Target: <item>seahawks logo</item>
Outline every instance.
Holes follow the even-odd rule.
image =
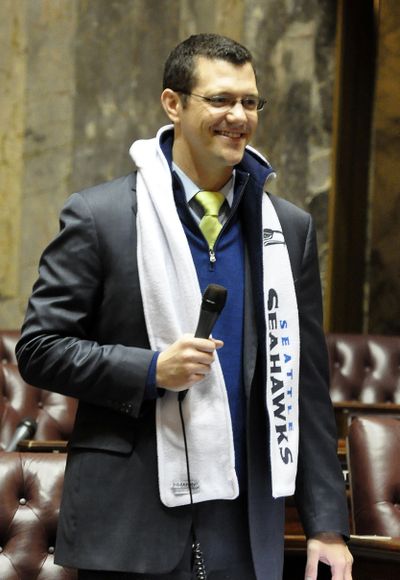
[[[263,231],[263,245],[266,246],[280,244],[286,245],[283,235],[282,231],[280,230],[274,230],[267,228],[266,227]]]

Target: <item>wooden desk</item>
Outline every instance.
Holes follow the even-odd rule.
[[[353,580],[400,580],[400,538],[383,538],[367,536],[351,536],[349,547],[354,557],[353,574]],[[285,535],[285,566],[283,580],[304,580],[304,572],[306,560],[306,541],[304,536],[298,535]],[[328,567],[320,564],[318,580],[331,580],[331,575]]]

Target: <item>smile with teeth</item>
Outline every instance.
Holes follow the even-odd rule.
[[[219,135],[227,137],[233,139],[240,139],[244,137],[246,133],[242,132],[227,131],[219,130],[215,130],[215,132]]]

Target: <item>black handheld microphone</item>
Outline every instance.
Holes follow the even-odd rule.
[[[209,337],[216,322],[225,305],[227,296],[227,290],[225,287],[215,284],[209,284],[203,294],[198,325],[195,334],[195,338],[209,338]]]
[[[5,451],[10,452],[17,450],[19,442],[25,439],[31,439],[35,433],[37,428],[37,422],[33,419],[26,417],[19,424],[16,429],[14,434],[5,450]]]
[[[213,284],[208,285],[203,294],[198,325],[194,336],[197,338],[209,338],[210,335],[215,324],[225,305],[227,296],[227,289],[221,285]],[[186,396],[187,390],[179,392],[178,397],[181,402]]]

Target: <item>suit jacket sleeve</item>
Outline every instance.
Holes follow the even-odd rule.
[[[328,357],[322,323],[322,303],[316,237],[310,218],[299,275],[296,284],[299,312],[301,353],[300,364],[300,384],[299,407],[300,435],[298,472],[296,484],[296,500],[306,535],[311,536],[324,531],[336,532],[345,536],[349,535],[348,515],[344,481],[337,455],[336,426],[329,391]]]
[[[116,259],[107,262],[101,240],[102,231],[94,211],[97,206],[90,202],[90,197],[75,193],[67,202],[60,216],[60,233],[45,251],[40,261],[39,276],[30,299],[21,337],[16,350],[21,375],[28,383],[73,397],[89,403],[111,408],[133,416],[138,416],[142,402],[148,370],[154,353],[149,348],[145,331],[135,333],[135,327],[130,328],[130,337],[126,340],[115,331],[109,333],[112,338],[108,343],[107,324],[106,319],[123,317],[125,295],[117,289],[122,280],[113,280],[115,285],[108,298],[105,294],[105,288],[111,276],[118,277]],[[119,239],[119,224],[113,229],[113,217],[110,213],[110,236]],[[134,227],[134,215],[129,211],[130,217],[129,229]],[[135,284],[132,284],[132,296],[135,292]],[[123,239],[120,246],[123,257]],[[140,303],[137,307],[143,317]],[[103,223],[107,219],[103,210]],[[138,280],[136,286],[139,295]],[[119,326],[114,320],[114,327]]]

